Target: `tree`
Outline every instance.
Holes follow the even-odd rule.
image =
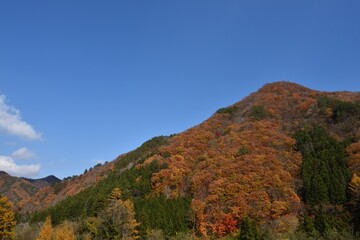
[[[359,177],[355,174],[353,174],[353,176],[348,188],[349,190],[349,196],[350,200],[349,201],[349,206],[351,213],[352,211],[353,218],[352,220],[354,225],[353,232],[355,233],[359,233],[360,231],[360,177]]]
[[[52,240],[53,229],[52,227],[51,218],[49,215],[46,219],[46,220],[42,227],[38,236],[37,240]]]
[[[103,237],[110,239],[138,239],[136,227],[140,224],[135,220],[135,213],[133,203],[129,200],[121,201],[121,192],[119,188],[114,188],[109,198],[109,205],[105,211],[101,214],[102,222],[100,227]]]
[[[12,209],[12,205],[8,200],[6,197],[1,197],[0,195],[0,239],[6,240],[7,239],[12,239],[14,232],[15,225],[16,223],[14,219],[14,213]]]
[[[242,240],[257,240],[261,239],[261,237],[257,226],[255,222],[252,220],[248,218],[245,218],[242,223],[241,226],[241,231],[239,239]]]
[[[76,239],[73,227],[71,225],[69,222],[65,221],[55,229],[55,233],[54,236],[55,240],[74,240]]]
[[[253,106],[250,112],[250,117],[255,120],[261,120],[267,117],[268,115],[268,114],[264,107],[262,106]]]
[[[314,128],[305,130],[298,131],[294,137],[297,142],[297,149],[302,153],[303,159],[301,170],[302,177],[304,182],[305,200],[308,204],[315,205],[324,203],[343,204],[346,200],[347,185],[350,180],[350,175],[346,165],[346,157],[345,144],[334,139],[329,134],[322,126],[315,126]]]
[[[113,203],[115,200],[115,202],[121,199],[122,193],[120,189],[118,188],[114,188],[111,193],[109,199],[110,203]]]

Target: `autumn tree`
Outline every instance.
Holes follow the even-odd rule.
[[[10,203],[6,197],[1,197],[0,195],[0,239],[4,239],[4,240],[8,239],[12,239],[14,232],[13,233],[15,226],[16,223],[14,219],[14,213],[12,209],[12,204]]]
[[[51,218],[49,215],[46,219],[46,220],[42,227],[38,236],[37,240],[52,240],[53,229],[52,227]]]
[[[109,205],[102,215],[102,223],[100,227],[104,237],[108,239],[138,239],[136,227],[140,224],[135,220],[135,213],[133,203],[129,200],[122,201],[121,196],[121,190],[118,188],[114,188],[109,198]]]
[[[65,221],[55,229],[54,235],[54,239],[57,240],[74,240],[76,239],[73,227],[71,225],[69,222]]]
[[[349,204],[350,209],[353,215],[354,233],[359,233],[360,231],[360,177],[359,177],[355,174],[353,174],[353,176],[348,188],[349,190],[349,195],[350,199]]]

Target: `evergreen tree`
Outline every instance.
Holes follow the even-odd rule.
[[[241,226],[241,231],[239,239],[242,240],[260,240],[261,238],[258,228],[255,222],[255,221],[252,220],[248,218],[245,218],[242,223]]]
[[[314,219],[306,215],[302,220],[301,225],[300,223],[299,229],[303,230],[307,235],[312,237],[316,236],[318,232],[317,231],[315,227],[315,223]]]
[[[302,176],[304,183],[304,188],[305,192],[304,197],[305,201],[309,204],[314,205],[325,203],[340,204],[344,203],[346,200],[347,185],[350,179],[350,175],[346,165],[345,159],[346,157],[345,144],[339,142],[332,138],[323,127],[318,126],[311,129],[298,131],[294,136],[297,141],[297,147],[301,152],[303,156],[303,161],[301,169]]]
[[[0,239],[6,240],[7,239],[12,239],[14,232],[14,230],[16,223],[14,219],[14,213],[12,209],[12,205],[8,200],[6,197],[1,197],[0,195]]]
[[[320,210],[320,212],[316,215],[314,225],[316,229],[320,234],[324,234],[329,228],[329,225],[327,221],[328,221],[322,210]]]

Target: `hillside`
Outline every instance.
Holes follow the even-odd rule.
[[[57,183],[61,181],[61,180],[57,178],[57,177],[53,175],[49,175],[49,176],[42,178],[38,179],[24,178],[23,179],[39,187],[41,187]]]
[[[351,218],[356,219],[357,215],[354,209],[360,201],[360,190],[356,175],[360,175],[360,93],[352,92],[320,92],[289,82],[275,82],[267,85],[234,105],[220,109],[206,121],[182,133],[169,137],[154,138],[136,150],[121,156],[113,162],[99,168],[98,179],[94,180],[89,172],[64,184],[59,191],[48,190],[45,195],[36,194],[28,204],[27,211],[53,206],[32,216],[32,222],[43,221],[47,215],[51,215],[55,224],[60,223],[66,219],[74,221],[86,222],[90,219],[99,219],[99,213],[106,210],[107,199],[114,188],[121,188],[122,198],[131,200],[134,204],[135,217],[140,224],[138,228],[142,236],[148,234],[149,230],[161,230],[167,237],[182,232],[192,231],[198,236],[212,236],[219,237],[239,234],[239,229],[246,229],[245,225],[255,222],[259,227],[259,232],[277,237],[293,234],[301,230],[308,234],[324,236],[328,229],[332,229],[351,232]],[[329,228],[322,229],[318,227],[320,223]],[[93,180],[85,183],[85,178]],[[324,216],[319,221],[318,215]],[[91,231],[84,228],[84,233]]]
[[[17,210],[21,209],[24,202],[28,200],[42,189],[42,188],[51,186],[51,185],[61,181],[54,176],[50,176],[40,179],[31,179],[14,177],[10,175],[3,171],[0,171],[0,195],[8,197],[12,202],[16,204],[15,206]]]
[[[25,199],[22,203],[20,211],[22,213],[27,213],[32,212],[46,208],[51,206],[67,197],[72,196],[80,192],[86,188],[91,186],[97,183],[106,176],[114,168],[113,163],[107,163],[103,165],[99,164],[87,170],[79,176],[75,176],[69,177],[61,181],[57,181],[53,178],[42,179],[42,181],[34,181],[40,184],[45,181],[43,180],[49,181],[49,179],[52,183],[51,185],[47,184],[44,185],[30,198]]]

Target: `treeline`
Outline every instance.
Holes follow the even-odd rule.
[[[51,216],[52,222],[55,226],[60,224],[65,221],[80,222],[82,226],[81,231],[85,233],[88,231],[89,220],[99,219],[104,218],[102,214],[108,207],[108,199],[114,189],[118,188],[121,189],[121,199],[124,201],[130,200],[134,206],[135,218],[139,224],[136,228],[140,235],[146,235],[149,230],[160,230],[166,236],[173,236],[180,232],[185,232],[189,230],[190,197],[183,197],[175,199],[167,199],[162,196],[151,195],[151,178],[153,174],[168,166],[165,164],[159,164],[157,160],[152,161],[151,163],[139,168],[138,167],[126,168],[130,163],[142,163],[156,152],[156,149],[166,143],[166,138],[162,137],[157,137],[145,143],[139,148],[123,157],[117,162],[116,170],[96,185],[85,189],[75,196],[71,196],[46,210],[32,214],[30,218],[30,223],[44,222],[47,217]]]
[[[307,204],[314,205],[326,203],[338,204],[342,204],[346,202],[346,197],[347,187],[350,180],[350,174],[346,165],[346,142],[339,142],[332,138],[323,127],[317,126],[311,129],[298,131],[294,136],[297,141],[297,148],[302,153],[303,161],[301,168],[301,172],[304,185],[304,199]]]
[[[302,179],[304,184],[302,197],[306,205],[306,210],[298,229],[298,235],[302,234],[309,239],[328,239],[332,235],[340,239],[352,239],[357,233],[353,231],[354,222],[352,222],[353,213],[349,207],[349,200],[348,190],[351,177],[346,162],[347,155],[346,148],[350,142],[349,140],[340,142],[331,137],[324,127],[318,126],[298,131],[294,136],[297,142],[297,149],[302,153],[303,159],[301,170]]]

